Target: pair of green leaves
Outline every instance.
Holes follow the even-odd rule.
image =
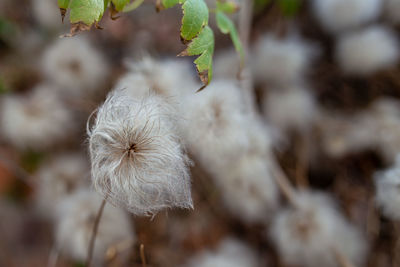
[[[212,29],[208,26],[209,14],[209,10],[204,0],[160,0],[157,4],[157,10],[171,8],[178,4],[182,5],[183,14],[181,30],[181,38],[188,47],[178,56],[198,56],[194,61],[201,80],[204,86],[201,89],[208,85],[212,79],[212,61],[214,50],[214,34]],[[111,9],[112,18],[114,13],[131,11],[139,6],[144,0],[57,0],[63,19],[68,8],[70,11],[71,33],[66,36],[72,36],[81,31],[90,29],[93,24],[97,26],[104,13],[107,8]],[[244,60],[244,53],[234,23],[227,15],[237,11],[238,7],[234,2],[223,2],[219,0],[215,10],[217,25],[223,34],[229,34],[233,42],[235,49],[239,52],[242,64]]]

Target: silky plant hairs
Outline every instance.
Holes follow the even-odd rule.
[[[170,106],[161,97],[150,95],[139,100],[128,95],[122,90],[111,91],[104,104],[98,110],[93,126],[88,126],[89,146],[92,169],[92,181],[95,189],[111,202],[124,208],[137,215],[147,215],[154,214],[164,208],[180,207],[185,208],[193,208],[190,189],[190,175],[188,169],[189,161],[175,129],[176,120]]]

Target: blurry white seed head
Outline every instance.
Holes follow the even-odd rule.
[[[128,93],[135,97],[142,97],[147,96],[149,92],[167,97],[180,97],[185,94],[196,91],[200,87],[194,78],[193,67],[188,61],[181,59],[156,60],[149,57],[145,57],[138,61],[128,63],[129,72],[120,79],[114,87],[116,90],[125,88]]]
[[[400,22],[400,0],[385,0],[385,10],[384,8],[385,13],[384,13],[385,15],[389,20],[390,21],[395,24],[399,24]]]
[[[393,66],[398,62],[399,56],[399,44],[395,33],[383,26],[372,26],[357,32],[346,34],[340,38],[336,46],[336,59],[340,67],[346,74],[353,75],[367,75],[383,69],[389,68]]]
[[[144,215],[155,213],[164,208],[180,207],[185,208],[192,208],[192,202],[190,188],[190,176],[188,168],[189,161],[184,151],[175,127],[177,123],[167,103],[160,97],[152,95],[139,100],[127,95],[124,91],[118,90],[110,93],[103,105],[99,107],[93,126],[88,130],[89,138],[89,145],[92,168],[92,180],[94,187],[112,202],[127,209],[135,214]]]
[[[306,73],[312,60],[317,55],[317,50],[315,46],[294,36],[289,37],[284,39],[280,39],[274,35],[268,34],[262,37],[255,45],[251,60],[251,68],[256,82],[266,83],[278,86],[292,84],[301,81]]]
[[[376,192],[375,198],[377,205],[381,208],[384,215],[393,220],[400,220],[400,154],[399,154],[395,163],[394,166],[382,171],[377,172],[374,176],[375,180]]]
[[[281,210],[276,216],[270,229],[270,235],[278,250],[280,256],[286,264],[302,265],[310,267],[318,267],[322,266],[331,267],[335,267],[339,266],[335,255],[335,249],[343,255],[355,265],[359,266],[363,263],[366,251],[366,242],[362,237],[359,230],[345,219],[338,211],[332,200],[326,194],[304,191],[300,191],[296,196],[296,203],[298,208],[292,207]]]
[[[90,178],[90,172],[89,163],[81,153],[65,153],[57,156],[46,162],[41,166],[36,175],[38,179],[38,184],[37,193],[35,194],[38,207],[40,214],[51,218],[56,212],[56,204],[66,196],[71,194],[77,190],[89,186]]]
[[[314,15],[319,21],[325,30],[333,33],[337,33],[356,28],[377,18],[381,12],[383,0],[312,0],[312,6]]]
[[[245,222],[252,223],[262,222],[270,218],[272,213],[278,204],[278,192],[274,181],[269,170],[268,159],[256,154],[244,154],[238,161],[234,161],[223,169],[219,169],[218,173],[214,176],[216,183],[220,190],[225,205],[232,214]]]
[[[81,36],[77,36],[72,38],[62,38],[55,41],[45,50],[42,60],[43,70],[47,78],[59,86],[63,93],[67,95],[78,96],[83,95],[97,91],[103,87],[107,77],[108,71],[108,65],[100,52],[85,38]]]
[[[54,86],[46,84],[41,84],[32,89],[27,95],[16,95],[12,94],[4,96],[1,100],[0,109],[0,132],[3,137],[14,146],[20,149],[26,149],[43,150],[56,145],[60,142],[64,141],[74,130],[75,125],[72,112],[68,110],[55,91]]]
[[[181,128],[183,136],[189,150],[193,153],[203,166],[210,168],[217,168],[233,158],[236,158],[249,148],[249,144],[245,126],[248,116],[245,112],[240,90],[234,81],[226,80],[214,80],[205,90],[192,95],[188,95],[184,101],[182,110],[184,117]]]
[[[77,261],[82,262],[86,260],[87,254],[96,216],[97,216],[102,199],[96,192],[85,190],[81,190],[64,198],[58,205],[58,216],[56,222],[55,233],[57,246],[65,256],[69,257]],[[105,205],[99,225],[94,248],[93,257],[94,266],[101,266],[105,262],[107,249],[127,241],[130,246],[136,241],[135,235],[132,231],[132,227],[128,215],[124,211],[109,204]],[[123,252],[119,256],[123,258]]]
[[[262,104],[264,113],[269,123],[282,131],[295,130],[302,132],[309,131],[315,118],[317,111],[314,95],[306,89],[301,87],[293,86],[293,87],[277,89],[268,91]]]
[[[253,250],[244,243],[238,240],[231,238],[227,238],[221,242],[216,250],[212,251],[210,250],[202,252],[196,255],[185,264],[184,267],[257,267],[261,266],[256,254]]]

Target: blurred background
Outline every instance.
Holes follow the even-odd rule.
[[[155,1],[147,0],[137,9],[112,20],[107,10],[100,24],[103,30],[93,29],[70,38],[59,38],[69,32],[68,13],[63,24],[56,0],[0,0],[0,266],[85,266],[86,251],[100,199],[90,188],[90,161],[88,156],[86,126],[89,116],[104,100],[109,91],[119,85],[145,87],[182,101],[183,97],[226,100],[224,118],[230,126],[219,137],[207,139],[211,130],[198,123],[189,123],[184,139],[191,159],[193,210],[165,210],[152,217],[139,217],[110,206],[100,227],[94,266],[242,266],[343,266],[394,267],[400,267],[400,151],[400,79],[399,50],[400,0],[238,0],[239,11],[231,16],[243,38],[248,33],[246,67],[239,75],[239,61],[229,36],[218,31],[212,11],[209,22],[215,33],[214,80],[202,92],[195,93],[201,86],[192,58],[175,56],[187,47],[180,42],[181,10],[178,6],[156,13]],[[295,190],[305,191],[305,200],[294,200],[312,212],[298,216],[290,206],[293,201],[282,195],[271,174],[276,165]],[[247,128],[250,146],[267,148],[269,156],[262,159],[247,154],[239,159],[232,156],[241,153],[241,131]],[[199,100],[188,113],[199,119],[211,108]],[[231,161],[222,163],[199,146],[213,149]],[[238,93],[244,107],[240,109],[235,103]],[[240,118],[249,109],[254,116]],[[216,2],[208,0],[207,4],[211,10]],[[247,13],[242,19],[243,4]],[[303,221],[310,216],[315,222]],[[198,131],[198,139],[191,138]],[[246,30],[246,18],[250,23]]]

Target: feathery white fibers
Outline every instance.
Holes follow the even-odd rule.
[[[232,214],[246,222],[252,223],[265,221],[270,217],[270,213],[274,210],[278,203],[278,192],[274,181],[269,170],[268,159],[256,154],[249,154],[244,155],[237,161],[231,163],[224,171],[220,171],[216,174],[215,178],[217,186],[219,186],[225,205]]]
[[[391,219],[396,220],[400,220],[400,154],[399,154],[396,161],[395,165],[383,171],[376,172],[374,176],[376,191],[375,198],[377,205],[381,208],[384,215]]]
[[[324,28],[326,30],[332,33],[336,33],[352,29],[374,20],[379,16],[382,8],[382,0],[312,0],[312,5],[314,14]]]
[[[93,92],[102,87],[107,77],[108,67],[107,63],[100,52],[96,48],[91,45],[87,39],[81,36],[77,36],[73,38],[63,38],[56,41],[49,47],[48,47],[43,56],[42,63],[44,73],[48,79],[57,84],[62,91],[67,94],[71,94],[74,96],[78,96]]]
[[[53,87],[47,84],[41,84],[34,88],[26,95],[16,95],[12,94],[4,96],[0,105],[0,131],[6,140],[7,140],[14,146],[20,149],[24,149],[28,148],[38,150],[43,150],[65,139],[74,129],[74,125],[73,114],[67,109],[54,90]]]
[[[399,44],[395,33],[388,28],[381,26],[372,26],[358,32],[346,34],[340,38],[336,46],[336,60],[345,73],[353,75],[366,75],[387,68],[394,66],[397,62],[399,58]]]
[[[96,192],[85,190],[81,190],[64,198],[58,205],[56,226],[55,230],[57,247],[61,250],[62,254],[72,258],[77,261],[84,261],[87,256],[89,244],[97,214],[102,201],[102,199]],[[101,219],[99,223],[93,254],[93,261],[96,266],[101,266],[105,258],[107,249],[112,246],[124,241],[129,240],[133,243],[136,238],[133,232],[128,215],[122,210],[113,206],[106,204],[103,211]]]
[[[121,90],[110,92],[105,102],[98,110],[94,124],[88,132],[90,153],[92,166],[92,181],[96,190],[107,196],[111,202],[126,208],[134,214],[143,215],[154,213],[164,208],[178,207],[187,208],[192,208],[192,202],[190,188],[190,175],[188,169],[189,160],[185,154],[175,127],[177,123],[169,106],[162,98],[152,95],[138,101]]]
[[[149,57],[145,57],[138,62],[128,63],[129,72],[120,79],[114,87],[116,90],[126,88],[126,91],[135,97],[146,97],[150,92],[168,97],[179,97],[190,92],[196,91],[200,86],[194,79],[194,73],[191,72],[192,67],[188,61],[184,60],[168,60],[158,61]]]
[[[187,267],[256,267],[261,266],[256,254],[251,248],[241,241],[231,238],[227,238],[221,242],[218,247],[215,251],[204,251],[193,257],[188,263],[183,266]]]
[[[214,80],[206,89],[196,94],[187,96],[183,103],[182,111],[185,117],[182,123],[181,128],[183,136],[188,148],[202,164],[211,170],[225,164],[234,158],[238,158],[241,154],[249,148],[249,143],[245,126],[246,122],[250,117],[244,111],[245,108],[242,101],[240,89],[232,80]]]
[[[33,13],[35,18],[41,25],[46,27],[49,28],[53,28],[62,26],[61,14],[56,1],[52,0],[34,0],[33,2],[32,0],[32,5]]]
[[[251,61],[251,67],[254,77],[257,82],[269,83],[276,86],[288,85],[299,82],[306,73],[312,59],[316,54],[316,47],[295,36],[291,36],[285,39],[280,39],[272,34],[266,34],[255,45]]]
[[[388,19],[393,23],[398,24],[400,23],[400,0],[385,0],[385,14]]]
[[[314,95],[306,89],[294,86],[293,87],[267,91],[269,92],[263,102],[263,108],[264,114],[270,123],[275,126],[284,131],[291,130],[306,131],[310,129],[311,125],[315,118],[317,111]]]
[[[89,164],[83,155],[79,153],[64,153],[53,158],[49,161],[43,164],[36,174],[38,178],[38,190],[36,195],[39,211],[42,215],[50,217],[54,215],[56,211],[56,204],[67,195],[71,194],[75,191],[80,188],[89,186],[89,179],[90,171]]]
[[[270,229],[270,234],[276,246],[281,257],[287,264],[302,265],[310,267],[331,266],[338,266],[333,247],[358,267],[362,264],[366,251],[365,242],[357,228],[348,222],[338,211],[333,200],[326,195],[320,193],[305,191],[299,191],[296,196],[296,202],[298,208],[292,207],[284,209],[277,214]]]

